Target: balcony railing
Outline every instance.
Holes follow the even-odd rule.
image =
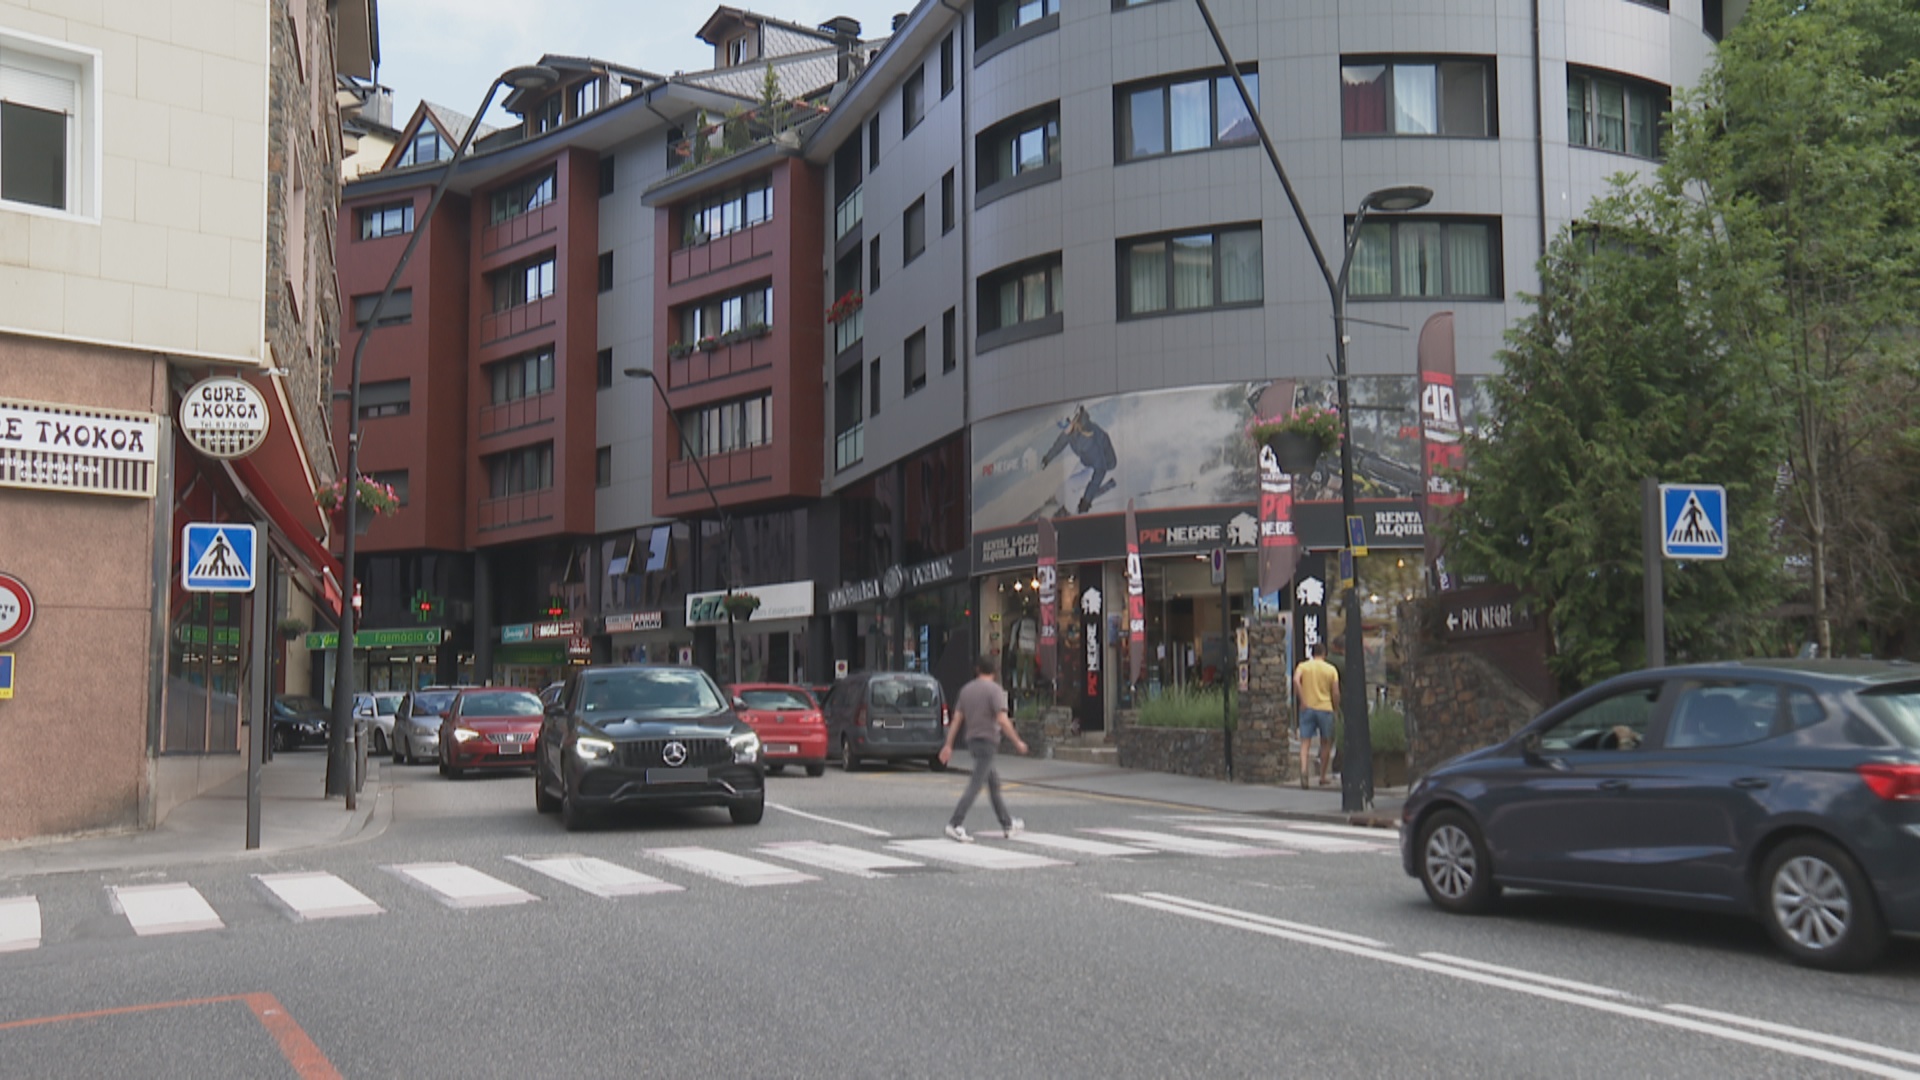
[[[500,403],[483,405],[479,412],[479,436],[483,438],[503,432],[510,431],[544,421],[560,419],[562,404],[559,393],[552,390]]]
[[[860,424],[838,434],[835,440],[835,468],[836,472],[847,468],[861,461],[864,455],[864,425]]]
[[[863,217],[863,188],[857,188],[838,205],[835,214],[835,232],[834,237],[836,241],[846,236],[849,231],[861,224]]]
[[[770,329],[764,329],[756,335],[744,335],[731,342],[723,342],[710,351],[696,348],[683,353],[676,349],[669,351],[668,385],[678,389],[771,366],[779,356]]]
[[[560,491],[555,487],[540,490],[494,498],[484,498],[479,502],[477,528],[481,532],[551,521],[557,514],[560,506]]]
[[[482,315],[479,340],[482,345],[504,340],[551,323],[556,319],[561,309],[560,301],[555,297],[545,297],[540,299]]]
[[[669,254],[669,281],[676,283],[703,276],[749,260],[771,254],[774,250],[775,230],[760,223],[698,245],[676,249]]]
[[[696,128],[688,137],[669,145],[670,160],[680,172],[690,171],[765,143],[806,122],[826,114],[826,107],[798,100],[765,103]]]
[[[863,309],[854,311],[834,324],[834,350],[836,355],[844,352],[863,339]]]

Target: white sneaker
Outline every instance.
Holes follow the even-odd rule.
[[[945,828],[944,832],[947,837],[957,842],[965,844],[974,842],[974,837],[968,833],[963,827],[949,824]]]
[[[1005,839],[1011,839],[1025,831],[1024,819],[1014,818],[1009,825],[1005,827],[1004,833]]]

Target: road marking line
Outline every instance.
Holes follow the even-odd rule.
[[[1023,832],[1012,838],[1017,842],[1053,849],[1098,857],[1119,857],[1160,854],[1151,848],[1121,844],[1081,837],[1043,833]]]
[[[762,845],[756,850],[774,857],[787,859],[807,865],[873,879],[891,877],[886,871],[899,871],[926,868],[924,864],[881,853],[845,846],[809,841],[793,841]]]
[[[1081,831],[1109,836],[1162,850],[1209,857],[1241,857],[1282,855],[1287,853],[1273,849],[1149,831],[1108,828],[1081,829]]]
[[[1292,848],[1322,853],[1397,853],[1397,848],[1378,843],[1364,843],[1353,840],[1299,833],[1288,829],[1234,826],[1183,825],[1186,830],[1273,843]]]
[[[783,805],[769,802],[767,808],[776,809],[795,816],[852,830],[871,836],[882,838],[891,837],[891,833],[871,827],[814,814]]]
[[[1177,904],[1195,910],[1233,916],[1269,926],[1317,935],[1338,941],[1378,949],[1388,948],[1387,943],[1363,936],[1340,931],[1227,908],[1188,898],[1151,892],[1140,894],[1154,899]]]
[[[1252,920],[1264,918],[1253,913],[1240,912],[1230,915],[1190,907],[1191,901],[1172,902],[1145,895],[1107,894],[1120,902],[1400,966],[1659,1025],[1676,1028],[1897,1080],[1916,1080],[1920,1074],[1861,1057],[1854,1057],[1730,1027],[1720,1026],[1669,1013],[1601,998],[1584,996],[1552,987],[1447,965],[1416,957],[1406,956],[1260,923]]]
[[[137,935],[144,936],[218,929],[224,928],[224,923],[196,889],[184,883],[169,883],[149,886],[110,886],[113,909],[125,916]]]
[[[1631,999],[1633,995],[1609,988],[1468,959],[1437,952],[1422,952],[1419,956],[1435,961],[1536,982],[1572,991],[1619,999]]]
[[[242,1002],[274,1039],[283,1056],[302,1080],[341,1080],[340,1075],[298,1024],[271,993],[258,992],[205,998],[188,999],[46,1016],[0,1023],[0,1032],[53,1024],[131,1015],[162,1010]]]
[[[508,860],[591,894],[609,899],[629,896],[684,891],[683,887],[602,859],[571,854],[567,855],[533,857],[507,856]]]
[[[964,844],[945,839],[916,839],[892,842],[889,846],[918,856],[980,869],[1001,870],[1013,870],[1072,865],[1067,862],[999,846],[979,844]]]
[[[1920,1065],[1920,1055],[1850,1039],[1716,1011],[1680,1004],[1667,1004],[1667,1009],[1731,1024],[1882,1057],[1908,1064]]]
[[[37,900],[33,895],[0,899],[0,952],[18,951],[37,948],[41,944],[42,930],[41,911]]]
[[[292,872],[269,875],[252,875],[288,908],[293,918],[299,921],[305,920],[380,914],[384,909],[364,894],[333,874],[324,872]]]
[[[1397,827],[1387,828],[1302,823],[1288,827],[1296,830],[1367,838],[1377,842],[1384,842],[1397,844],[1399,831]]]
[[[645,854],[706,876],[732,884],[749,887],[819,881],[817,877],[782,866],[725,852],[699,847],[648,849]]]
[[[445,905],[458,909],[521,904],[537,901],[537,896],[478,870],[456,863],[417,863],[387,866],[388,870],[425,888]]]

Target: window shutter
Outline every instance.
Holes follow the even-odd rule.
[[[74,114],[76,102],[76,85],[73,79],[25,67],[33,60],[13,51],[0,50],[0,100],[15,104],[70,116]]]

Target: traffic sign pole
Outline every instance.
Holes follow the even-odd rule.
[[[1656,479],[1647,477],[1642,480],[1643,581],[1646,666],[1651,668],[1664,667],[1663,551],[1664,542],[1662,492]]]

